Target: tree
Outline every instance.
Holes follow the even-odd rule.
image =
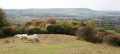
[[[0,28],[6,26],[8,24],[7,19],[7,17],[4,11],[0,8]]]
[[[64,26],[71,26],[73,24],[66,20],[62,20],[58,22],[57,23]]]
[[[45,21],[48,23],[52,24],[56,24],[56,20],[53,18],[49,18]]]
[[[86,23],[85,25],[82,21],[80,25],[84,27],[86,26]]]
[[[97,33],[94,29],[94,28],[89,26],[85,26],[85,27],[78,29],[75,34],[78,36],[78,39],[83,39],[91,42],[95,42],[95,37],[94,37]]]
[[[80,25],[80,22],[72,21],[71,24],[75,26],[76,25]]]
[[[86,26],[96,27],[96,24],[93,22],[95,21],[89,20],[83,24],[86,24]]]

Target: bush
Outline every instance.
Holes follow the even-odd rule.
[[[64,33],[68,35],[75,35],[75,33],[78,28],[78,27],[69,26],[65,26],[64,29]]]
[[[48,23],[52,24],[56,24],[56,20],[53,18],[49,18],[45,21]]]
[[[103,42],[103,38],[108,35],[114,35],[114,33],[107,32],[103,30],[101,32],[101,29],[95,28],[88,26],[86,26],[82,28],[77,30],[76,33],[76,34],[78,37],[78,39],[82,39],[95,43],[102,43]],[[97,30],[96,31],[96,29],[97,29]]]
[[[24,25],[26,27],[33,26],[37,26],[42,25],[40,24],[45,22],[45,20],[38,19],[40,20],[35,20],[26,22]]]
[[[77,27],[69,26],[65,26],[57,24],[53,25],[51,25],[47,27],[48,33],[57,34],[61,34],[74,35],[76,30],[77,30]]]
[[[17,34],[15,33],[17,32],[13,29],[9,27],[4,27],[0,29],[0,32],[1,38],[7,37],[13,35]]]
[[[105,29],[97,27],[96,29],[95,27],[96,32],[105,32]]]
[[[120,33],[120,29],[116,29],[115,32]]]
[[[3,38],[4,36],[3,30],[2,32],[0,29],[0,38]]]
[[[72,23],[66,20],[62,20],[58,22],[57,23],[57,24],[65,26],[71,26],[72,24]]]
[[[28,27],[33,23],[29,21],[25,23],[25,26]]]
[[[87,25],[85,23],[81,22],[80,25],[81,26],[85,27]]]
[[[105,32],[98,32],[95,36],[96,43],[102,43],[103,42],[103,38],[108,35],[113,35],[115,33]]]
[[[27,30],[28,32],[28,34],[39,34],[43,33],[40,28],[34,27],[35,28],[31,28]]]
[[[51,25],[47,27],[48,33],[57,34],[64,34],[64,27],[62,25],[54,24],[56,25]]]
[[[120,46],[120,36],[116,35],[108,35],[103,38],[103,43],[106,43],[111,45]]]
[[[94,36],[96,35],[96,33],[94,29],[95,28],[89,27],[91,26],[87,26],[85,27],[84,27],[80,29],[77,30],[75,34],[78,36],[78,39],[83,39],[91,42],[95,42],[95,40],[96,40]]]
[[[95,28],[96,26],[97,25],[93,22],[95,21],[89,20],[84,23],[86,26],[90,26]]]
[[[103,32],[99,32],[95,35],[96,43],[102,43],[103,41],[104,33]]]
[[[80,22],[72,21],[71,24],[75,26],[76,25],[80,25]]]
[[[16,30],[14,29],[13,28],[10,35],[14,35],[17,34]]]
[[[10,35],[11,35],[12,29],[9,27],[4,27],[0,29],[3,31],[4,35],[4,37],[6,37]]]
[[[27,29],[24,27],[19,27],[16,31],[17,34],[23,34],[27,33]],[[15,30],[14,29],[14,31],[15,31]]]

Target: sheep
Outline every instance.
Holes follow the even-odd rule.
[[[33,37],[34,37],[34,41],[36,41],[40,42],[40,40],[37,34],[34,34]]]
[[[37,34],[32,35],[34,36],[25,36],[24,38],[29,41],[36,42],[34,41],[40,42],[40,39],[39,39]]]
[[[29,35],[25,34],[20,35],[22,34],[18,34],[13,37],[21,38],[20,39],[20,40],[25,39],[23,38]]]
[[[21,38],[21,35],[19,34],[17,34],[13,37]]]

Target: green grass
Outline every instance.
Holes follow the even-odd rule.
[[[115,30],[106,30],[106,31],[118,34],[120,34],[120,33],[116,33]]]
[[[40,34],[39,37],[41,39],[40,43],[35,43],[29,42],[25,40],[20,40],[17,38],[10,37],[8,38],[0,39],[0,54],[120,54],[120,50],[119,52],[120,48],[119,47],[115,47],[107,45],[97,44],[92,43],[80,40],[77,40],[75,36],[64,35],[54,34]],[[7,43],[4,41],[8,40],[8,42]],[[14,40],[16,41],[13,41]]]
[[[56,53],[71,47],[80,46],[78,45],[84,45],[88,43],[84,43],[82,44],[82,42],[76,41],[75,37],[71,36],[63,35],[52,35],[48,34],[50,35],[41,35],[39,36],[41,40],[40,43],[35,43],[29,42],[25,40],[20,40],[17,38],[9,37],[11,38],[0,39],[0,54],[56,54]],[[7,40],[10,42],[8,43],[4,42]],[[13,41],[14,40],[16,41]]]
[[[15,46],[16,47],[12,46],[7,47],[7,49],[1,52],[4,54],[53,54],[66,49],[70,47],[79,46],[79,45],[83,45],[86,43],[81,44],[83,43],[77,42],[73,42],[75,43],[70,43],[58,44],[54,45],[44,44],[40,43],[42,44],[31,44],[30,42],[30,45],[25,44],[20,46],[18,45],[19,46],[15,45]],[[28,44],[29,44],[29,43],[28,42]]]
[[[105,31],[111,32],[115,32],[115,30],[107,30]]]

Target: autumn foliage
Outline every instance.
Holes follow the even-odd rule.
[[[56,20],[53,18],[47,18],[49,19],[45,20],[46,22],[52,24],[56,24]]]

